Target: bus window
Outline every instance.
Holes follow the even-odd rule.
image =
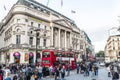
[[[74,56],[74,54],[69,54],[69,57],[73,58]]]
[[[58,54],[57,52],[56,52],[54,52],[54,56],[56,56],[57,58]]]
[[[48,60],[42,60],[44,61],[42,62],[47,64],[51,62]]]
[[[50,52],[43,52],[43,57],[50,57]]]

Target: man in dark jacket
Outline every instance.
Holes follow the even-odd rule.
[[[112,75],[112,80],[119,80],[119,75],[117,71],[114,71]]]

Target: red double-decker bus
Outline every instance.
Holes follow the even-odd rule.
[[[69,52],[64,51],[63,53],[63,51],[53,50],[43,50],[42,53],[42,66],[50,67],[51,66],[56,66],[60,64],[67,66],[69,63],[71,68],[71,69],[75,69],[76,67],[76,63],[75,65],[76,59],[75,52],[70,51],[72,52],[67,51]]]

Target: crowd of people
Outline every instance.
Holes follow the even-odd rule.
[[[118,71],[119,73],[118,69],[115,69],[115,65],[111,64],[113,65],[109,65],[107,68],[108,72],[108,77],[112,77],[112,80],[119,80],[119,75]]]
[[[38,65],[32,64],[31,65],[25,64],[11,64],[8,66],[7,66],[4,64],[0,64],[0,80],[31,80],[31,77],[35,79],[33,80],[41,80],[42,77],[45,77],[49,75],[50,76],[55,78],[55,80],[59,79],[63,80],[61,79],[64,79],[65,75],[65,72],[66,70],[68,77],[70,73],[69,74],[70,70],[70,66],[67,66],[67,67],[63,65],[59,64],[61,65],[55,66],[51,66],[48,68],[44,66],[41,66],[39,63]],[[12,76],[13,74],[13,78]]]
[[[90,64],[86,63],[79,63],[81,64],[77,64],[77,74],[80,73],[85,75],[83,76],[92,76],[90,77],[98,76],[98,69],[99,69],[97,64],[95,63],[88,63]]]
[[[47,76],[53,77],[54,79],[55,80],[64,80],[65,76],[69,76],[70,74],[71,68],[69,64],[65,65],[60,64],[56,66],[51,66],[46,68],[45,66],[41,66],[40,64],[34,65],[36,64],[11,64],[8,66],[7,66],[4,64],[0,64],[0,80],[31,80],[31,78],[34,78],[34,80],[41,80],[41,79],[46,77]],[[85,77],[89,76],[92,77],[98,76],[99,74],[98,75],[99,69],[98,64],[94,63],[80,62],[81,63],[77,63],[76,66],[76,74],[81,74]],[[107,68],[108,73],[108,77],[112,77],[112,80],[119,80],[119,75],[117,71],[115,71],[114,66],[115,65],[109,65]]]
[[[8,66],[7,66],[3,64],[1,64],[0,67],[0,80],[31,80],[31,77],[34,77],[35,80],[40,80],[44,71],[43,70],[44,68],[40,65],[35,66],[34,64],[30,65],[26,64],[11,64]],[[13,75],[13,78],[10,77]]]

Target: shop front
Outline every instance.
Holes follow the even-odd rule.
[[[13,57],[14,55],[14,63],[18,63],[19,65],[20,61],[20,53],[18,52],[14,52]]]
[[[29,64],[35,63],[34,62],[34,55],[31,51],[29,54]]]

